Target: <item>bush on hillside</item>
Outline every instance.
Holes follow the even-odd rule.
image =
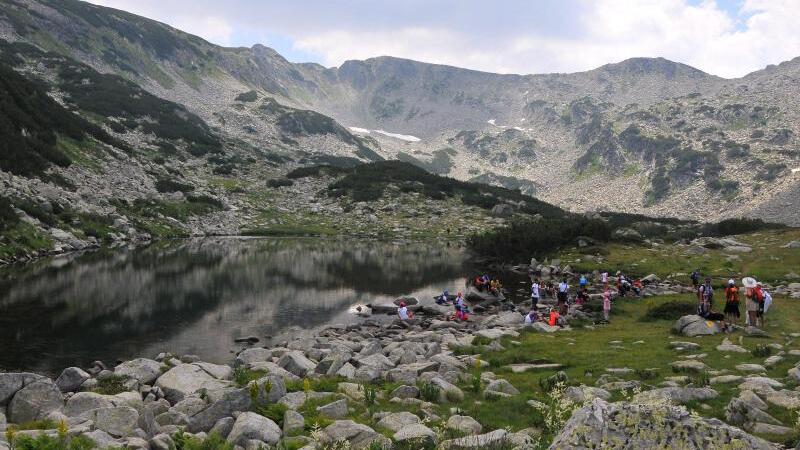
[[[574,243],[579,236],[585,236],[599,242],[607,242],[611,236],[612,229],[607,222],[599,219],[592,219],[581,216],[566,216],[560,217],[543,218],[539,220],[524,219],[514,220],[509,227],[500,228],[469,237],[467,242],[470,249],[482,255],[493,257],[506,261],[524,261],[530,259],[531,255],[539,255],[551,253],[566,245]]]
[[[649,308],[641,320],[647,322],[663,320],[676,320],[685,315],[694,314],[696,311],[696,307],[695,303],[687,301],[668,301],[670,302],[660,303]]]
[[[10,200],[5,197],[0,196],[0,231],[5,231],[3,230],[9,229],[15,225],[19,222],[19,218],[13,208],[13,205]]]
[[[702,230],[702,234],[708,236],[725,236],[749,233],[764,230],[785,228],[786,225],[766,222],[760,219],[736,218],[732,219],[726,219],[719,222],[705,225]]]
[[[247,91],[249,92],[242,93],[238,95],[235,99],[235,101],[246,102],[254,102],[258,99],[258,95],[256,91]]]
[[[190,192],[194,190],[193,186],[188,184],[169,179],[161,178],[156,181],[155,186],[158,192],[163,193],[181,192],[184,193]]]

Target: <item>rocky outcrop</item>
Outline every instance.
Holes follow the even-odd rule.
[[[715,419],[704,419],[694,417],[681,407],[662,405],[644,405],[621,402],[612,404],[600,399],[594,399],[591,404],[575,411],[562,430],[551,445],[549,449],[585,449],[596,448],[615,449],[678,448],[692,450],[743,448],[758,450],[776,450],[775,445]]]

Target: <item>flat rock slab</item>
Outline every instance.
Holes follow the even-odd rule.
[[[722,375],[720,376],[713,377],[709,380],[711,384],[723,384],[736,383],[741,381],[744,377],[737,375]]]
[[[756,372],[754,373],[767,372],[764,366],[757,364],[749,364],[739,364],[735,366],[736,369],[743,372]]]
[[[545,363],[541,364],[512,364],[505,367],[509,368],[513,373],[521,373],[529,371],[535,371],[558,370],[564,367],[562,364],[552,363]]]
[[[708,369],[707,365],[701,361],[695,360],[682,360],[671,363],[670,366],[678,370],[691,371],[698,372],[703,371]]]

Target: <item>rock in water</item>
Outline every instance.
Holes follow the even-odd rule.
[[[768,442],[715,419],[694,418],[682,407],[659,405],[643,405],[621,402],[612,404],[600,399],[594,399],[591,404],[575,411],[560,434],[556,437],[549,449],[586,449],[593,448],[616,449],[675,448],[690,450],[737,448],[744,448],[756,450],[774,450],[774,446]]]

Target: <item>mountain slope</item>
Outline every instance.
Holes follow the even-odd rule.
[[[0,38],[27,42],[128,79],[155,96],[183,105],[228,144],[276,152],[284,164],[317,158],[400,159],[462,180],[484,179],[509,185],[509,180],[520,180],[535,188],[539,197],[576,211],[607,209],[710,220],[722,217],[763,214],[773,197],[788,198],[799,180],[790,170],[799,166],[800,105],[792,100],[797,97],[798,59],[734,80],[725,80],[662,58],[635,58],[575,74],[500,75],[388,57],[348,62],[337,68],[290,63],[273,50],[260,45],[249,48],[223,48],[154,21],[120,11],[71,0],[0,0]],[[800,218],[789,209],[768,208],[768,219],[800,225]]]

